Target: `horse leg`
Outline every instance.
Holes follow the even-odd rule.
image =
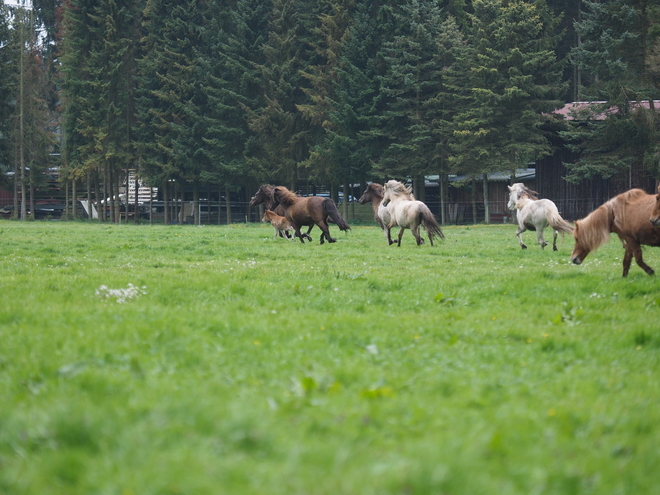
[[[557,243],[558,231],[553,229],[553,251],[557,251]]]
[[[391,237],[391,229],[389,226],[385,226],[384,231],[385,229],[385,234],[387,242],[388,240],[388,245],[390,245],[394,243],[394,242]]]
[[[402,238],[405,230],[405,227],[401,227],[401,229],[398,235],[398,247],[400,247]]]
[[[333,243],[337,240],[333,238],[330,235],[329,231],[329,227],[327,223],[323,221],[322,221],[318,223],[317,224],[322,231],[322,233],[320,243],[323,244],[324,242],[324,237],[329,243]]]
[[[538,229],[537,227],[537,241],[543,250],[548,243],[544,240],[543,233],[543,228],[539,227]]]
[[[654,270],[643,261],[641,245],[636,242],[632,242],[628,241],[626,249],[626,255],[628,255],[628,250],[631,249],[631,256],[634,256],[637,263],[648,275],[654,275]],[[625,256],[624,258],[624,272],[623,277],[627,276],[630,265],[630,258],[628,261],[628,267],[625,266]]]
[[[420,226],[418,225],[416,226],[411,228],[411,232],[412,232],[416,240],[416,242],[418,246],[424,244],[424,239],[421,237],[420,232]]]
[[[294,237],[296,237],[300,239],[301,243],[305,244],[304,243],[304,236],[300,231],[300,227],[296,226],[293,228],[295,229],[295,233]]]
[[[281,232],[278,227],[274,226],[274,235],[273,240],[277,240],[278,233],[280,236],[282,235]]]
[[[527,247],[524,243],[522,239],[521,234],[526,231],[526,229],[521,227],[520,226],[517,230],[516,235],[519,241],[520,245],[522,249],[527,249]]]
[[[313,228],[314,226],[315,225],[310,225],[306,233],[301,235],[306,238],[311,242],[312,242],[312,239],[310,235],[309,234]]]

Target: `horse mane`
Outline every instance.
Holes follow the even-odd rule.
[[[407,199],[414,200],[414,197],[412,193],[412,187],[406,186],[402,183],[398,181],[392,179],[387,182],[386,187],[393,191],[394,194],[407,197]]]
[[[372,192],[379,197],[382,198],[384,194],[382,185],[377,183],[370,183],[367,187],[368,190]]]
[[[273,190],[272,194],[274,199],[279,203],[285,206],[289,206],[293,204],[299,197],[294,193],[289,190],[283,186],[276,186]]]
[[[589,251],[593,251],[609,241],[611,229],[612,211],[611,200],[599,207],[583,219],[575,221],[574,234],[575,239]]]

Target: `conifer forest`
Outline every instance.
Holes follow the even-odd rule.
[[[660,179],[660,121],[657,110],[660,87],[660,0],[321,0],[314,2],[297,0],[0,0],[0,147],[1,187],[23,199],[13,213],[22,219],[50,170],[56,170],[66,196],[86,195],[93,200],[116,197],[129,169],[144,183],[160,188],[166,201],[188,188],[195,202],[213,189],[228,198],[240,191],[247,198],[263,183],[282,184],[293,190],[323,184],[333,193],[350,190],[349,186],[393,177],[423,184],[424,176],[436,175],[442,188],[449,174],[478,178],[487,173],[513,171],[552,153],[556,144],[549,135],[558,135],[577,158],[567,166],[566,182],[610,177],[634,164]],[[599,102],[586,108],[590,114],[567,122],[552,112],[575,101]],[[117,220],[112,206],[102,220]]]

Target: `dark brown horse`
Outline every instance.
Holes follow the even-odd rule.
[[[351,230],[349,226],[341,217],[333,200],[317,196],[303,197],[299,196],[282,186],[278,186],[274,188],[272,195],[274,201],[274,205],[280,205],[284,207],[286,219],[292,224],[295,230],[295,235],[304,243],[303,236],[300,231],[301,226],[312,226],[317,225],[322,231],[320,242],[322,245],[326,239],[331,243],[336,242],[330,235],[327,222],[328,220],[338,225],[341,231]]]
[[[583,219],[576,221],[573,233],[576,242],[571,258],[574,264],[580,264],[590,252],[596,249],[608,241],[611,233],[616,233],[619,237],[625,250],[623,261],[623,278],[628,275],[633,256],[640,267],[650,275],[654,275],[654,270],[643,261],[641,245],[660,246],[660,228],[656,227],[654,221],[654,213],[657,209],[657,196],[646,194],[642,189],[632,189],[609,200]]]
[[[267,209],[273,211],[278,215],[284,217],[285,215],[285,210],[283,206],[276,204],[273,198],[273,190],[277,187],[269,184],[265,184],[261,186],[252,198],[249,204],[251,206],[256,206],[262,204],[264,204]],[[309,234],[315,225],[313,224],[309,226],[307,231],[302,237],[306,237],[311,243],[312,239]],[[290,238],[289,232],[285,230],[284,234],[281,232],[279,233],[280,237],[285,237]]]

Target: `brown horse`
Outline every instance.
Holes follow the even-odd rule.
[[[294,240],[293,234],[295,230],[288,220],[283,216],[278,215],[274,211],[270,210],[265,210],[264,214],[262,218],[262,222],[269,222],[274,228],[274,235],[273,239],[276,240],[279,233],[280,237],[285,237],[289,240]],[[291,232],[291,235],[288,233]]]
[[[611,233],[616,233],[619,237],[625,250],[623,261],[623,278],[628,275],[633,256],[640,267],[650,275],[654,275],[654,270],[643,261],[641,245],[660,246],[660,229],[653,224],[655,208],[657,210],[657,196],[646,194],[642,189],[632,189],[609,200],[583,219],[576,221],[573,233],[576,242],[571,258],[574,264],[580,264],[590,252],[596,249],[608,241]]]
[[[371,202],[374,213],[374,219],[385,233],[389,246],[394,242],[391,238],[391,230],[389,226],[389,223],[391,219],[388,207],[382,204],[384,194],[383,185],[376,183],[370,183],[367,187],[358,201],[361,205]]]
[[[284,207],[281,205],[275,205],[275,203],[272,194],[275,186],[269,184],[265,184],[260,186],[258,190],[252,198],[249,204],[251,206],[256,206],[262,204],[264,204],[267,209],[273,211],[278,215],[284,217],[285,213]],[[279,233],[280,237],[285,237],[289,239],[293,238],[286,229],[284,232],[280,231]],[[312,242],[312,239],[309,234],[313,227],[311,224],[306,234],[302,235]]]
[[[333,200],[317,196],[303,197],[299,196],[282,186],[278,186],[274,188],[272,196],[276,205],[283,205],[286,219],[292,224],[295,230],[295,235],[304,243],[303,236],[300,231],[301,226],[312,226],[317,225],[322,231],[320,242],[322,245],[326,239],[331,243],[336,242],[330,235],[327,221],[329,220],[337,225],[343,231],[351,230],[349,226],[341,217]]]

